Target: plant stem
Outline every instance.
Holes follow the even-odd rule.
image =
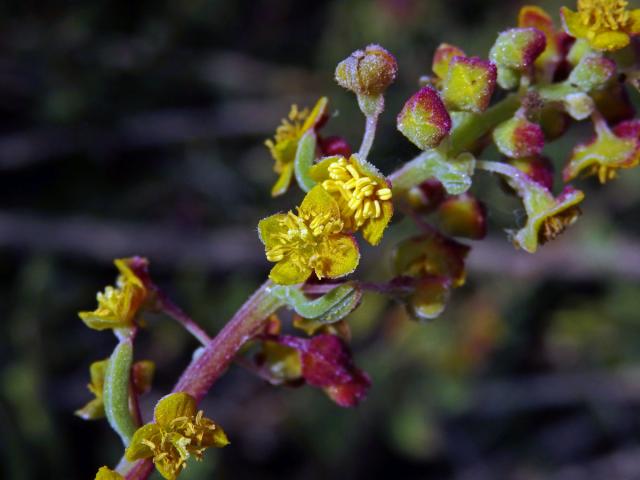
[[[201,343],[205,345],[209,343],[211,339],[207,333],[188,315],[179,307],[175,304],[163,293],[159,292],[158,299],[163,312],[177,321]]]
[[[365,160],[369,153],[373,143],[375,136],[378,119],[378,115],[375,114],[371,115],[366,115],[365,130],[362,141],[358,154],[361,159]]]
[[[199,402],[213,384],[227,368],[242,345],[256,334],[264,324],[267,317],[285,304],[280,300],[276,299],[270,294],[271,281],[267,281],[254,293],[223,328],[207,345],[202,353],[196,358],[192,362],[183,373],[173,390],[175,392],[185,392],[191,395]]]
[[[285,303],[275,298],[270,294],[271,281],[267,281],[260,287],[253,294],[214,338],[208,341],[202,352],[191,363],[183,373],[174,388],[172,392],[185,392],[191,395],[199,402],[215,382],[225,371],[242,345],[256,335],[264,325],[267,318]],[[145,480],[152,470],[152,461],[144,460],[136,463],[126,476],[126,480]]]

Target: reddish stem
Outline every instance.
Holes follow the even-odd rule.
[[[208,344],[211,340],[208,334],[188,315],[179,307],[175,304],[163,293],[158,290],[158,301],[163,312],[180,323],[188,331],[201,343],[204,345]]]
[[[260,332],[268,317],[283,305],[282,301],[275,299],[270,293],[271,282],[267,281],[254,293],[217,335],[207,343],[203,350],[191,363],[183,373],[172,392],[185,392],[191,395],[199,402],[205,395],[215,382],[226,370],[243,344]],[[153,465],[151,460],[144,460],[136,463],[126,475],[126,480],[146,480],[151,472]]]

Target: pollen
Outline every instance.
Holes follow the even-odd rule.
[[[628,24],[630,19],[630,13],[627,9],[628,3],[626,0],[578,0],[578,10],[582,24],[590,29],[589,35],[592,39],[601,29],[609,29],[615,31],[620,30],[624,30]]]
[[[554,239],[562,233],[567,228],[576,222],[581,213],[581,209],[577,206],[574,206],[555,215],[545,219],[538,233],[538,240],[540,244],[543,244]]]
[[[305,262],[309,252],[321,242],[323,236],[338,233],[342,230],[343,224],[341,220],[332,217],[330,212],[319,212],[313,215],[309,212],[304,212],[299,209],[297,214],[290,211],[287,215],[280,219],[280,227],[273,237],[274,242],[266,250],[267,259],[272,262],[278,262],[289,256],[294,262]]]
[[[353,164],[349,163],[346,158],[342,157],[328,166],[329,178],[322,183],[323,188],[331,193],[337,192],[346,204],[350,214],[353,218],[355,230],[359,228],[369,219],[379,218],[383,215],[381,202],[388,201],[392,198],[392,193],[390,188],[381,185],[372,178],[360,173]]]

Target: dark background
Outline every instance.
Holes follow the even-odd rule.
[[[122,453],[119,441],[104,422],[83,422],[72,413],[91,397],[86,387],[90,362],[107,357],[115,342],[112,335],[86,329],[75,312],[94,308],[95,293],[114,280],[113,258],[137,254],[149,257],[155,281],[210,332],[216,332],[269,271],[254,228],[260,218],[295,204],[301,196],[294,192],[279,200],[269,199],[272,161],[263,143],[294,102],[309,106],[321,95],[329,95],[335,116],[324,131],[345,136],[357,147],[363,123],[353,97],[332,82],[334,65],[356,48],[376,41],[397,55],[401,74],[391,90],[371,159],[388,173],[417,151],[395,130],[395,114],[417,86],[417,77],[429,72],[433,49],[443,40],[485,57],[499,30],[515,25],[519,2],[490,1],[348,0],[331,2],[202,0],[117,2],[100,0],[88,2],[3,2],[0,15],[0,479],[90,479],[100,465],[114,466]],[[533,256],[513,250],[502,231],[523,221],[518,203],[504,194],[490,177],[480,178],[473,189],[489,204],[490,236],[469,255],[467,286],[457,290],[443,317],[425,326],[410,322],[398,307],[371,295],[351,319],[357,363],[370,373],[374,384],[367,401],[355,410],[342,410],[313,388],[274,388],[234,366],[203,403],[206,413],[224,426],[233,444],[222,451],[209,451],[203,464],[191,464],[181,478],[274,479],[378,478],[425,479],[640,479],[640,215],[640,171],[624,171],[618,180],[602,187],[591,180],[577,182],[588,194],[583,217],[571,231]],[[135,356],[153,359],[159,367],[153,390],[143,401],[148,410],[170,388],[198,344],[167,318],[157,317],[140,337]],[[388,251],[410,228],[403,224],[387,235],[378,253],[366,252],[359,272],[365,278],[386,278]],[[574,143],[589,136],[589,126],[575,128],[545,149],[560,169]],[[539,2],[556,14],[560,2]]]

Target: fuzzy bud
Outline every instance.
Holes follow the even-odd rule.
[[[407,101],[397,118],[397,128],[402,133],[413,143],[421,149],[426,150],[436,147],[450,131],[452,123],[449,114],[437,92],[432,87],[423,87]]]
[[[612,78],[615,73],[616,67],[615,63],[611,59],[596,55],[588,55],[583,57],[572,71],[568,79],[569,83],[584,92],[588,92],[602,88]]]
[[[432,71],[441,79],[446,79],[451,60],[455,57],[464,57],[465,53],[458,47],[445,43],[441,43],[435,51],[432,66]]]
[[[376,96],[382,94],[396,78],[398,69],[395,57],[381,46],[372,44],[368,46],[364,50],[357,50],[336,66],[335,77],[339,85],[360,95]]]
[[[490,59],[499,66],[521,71],[525,70],[532,65],[538,56],[545,50],[546,44],[546,39],[544,33],[535,28],[514,28],[500,33],[490,52]]]
[[[538,155],[541,151],[544,145],[544,136],[541,127],[537,124],[530,122],[522,116],[517,115],[497,126],[493,133],[493,138],[496,146],[501,153],[511,158],[518,158]]]
[[[446,78],[443,85],[443,100],[452,110],[476,113],[480,113],[488,107],[495,87],[497,73],[496,66],[492,63],[476,57],[469,58],[460,56],[451,58]]]
[[[486,209],[483,203],[470,193],[463,193],[465,194],[450,197],[441,204],[438,210],[438,214],[441,228],[447,235],[479,240],[485,237],[487,232],[486,213]]]
[[[553,186],[554,176],[554,169],[552,163],[547,157],[540,156],[522,158],[511,159],[507,162],[527,175],[534,181],[551,191]]]

